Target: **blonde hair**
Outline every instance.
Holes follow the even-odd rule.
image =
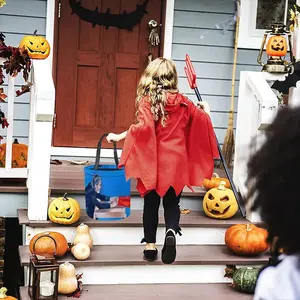
[[[172,92],[178,92],[178,83],[177,72],[176,67],[173,61],[163,58],[158,58],[149,63],[141,77],[137,87],[137,91],[136,104],[137,109],[136,116],[138,115],[138,107],[140,102],[142,98],[148,96],[151,107],[151,111],[153,115],[154,120],[156,121],[160,119],[163,126],[165,126],[167,117],[167,113],[165,107],[167,102],[166,93],[167,91]]]

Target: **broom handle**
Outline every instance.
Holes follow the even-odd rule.
[[[244,205],[242,202],[242,199],[240,198],[234,183],[229,171],[229,170],[224,157],[218,140],[216,134],[215,136],[217,143],[217,145],[220,157],[226,173],[227,177],[229,180],[232,190],[237,201],[240,212],[243,218],[246,218],[245,206]],[[195,86],[194,89],[195,92],[198,100],[201,102],[202,100],[199,90],[197,86]]]

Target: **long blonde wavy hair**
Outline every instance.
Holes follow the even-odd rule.
[[[166,92],[178,92],[178,82],[176,66],[172,60],[165,59],[160,57],[150,62],[141,77],[137,87],[136,108],[137,108],[136,115],[137,117],[138,113],[138,107],[142,98],[148,95],[151,106],[151,110],[153,117],[155,121],[160,120],[162,125],[165,126],[167,117],[167,113],[165,108],[167,101]]]

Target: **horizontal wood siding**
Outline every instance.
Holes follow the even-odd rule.
[[[230,108],[231,84],[233,59],[234,53],[235,25],[230,27],[228,31],[224,32],[216,26],[232,19],[235,12],[235,1],[189,0],[175,0],[174,24],[173,31],[172,57],[176,64],[179,76],[179,87],[181,91],[193,101],[197,101],[193,91],[189,87],[184,71],[184,61],[186,53],[190,56],[196,71],[198,86],[203,99],[209,103],[211,110],[211,117],[218,139],[222,145],[228,124],[228,112]],[[235,88],[235,110],[236,112],[240,70],[260,71],[257,61],[258,50],[239,49],[238,52]],[[236,124],[236,117],[233,123]]]
[[[18,46],[23,36],[32,34],[36,30],[39,35],[45,36],[46,32],[46,14],[47,0],[9,0],[5,6],[0,9],[0,32],[3,32],[6,37],[5,41],[7,45]],[[19,142],[28,144],[29,122],[29,116],[30,108],[29,104],[30,100],[30,94],[28,93],[15,98],[14,121],[14,137],[18,138]],[[16,87],[16,91],[25,83],[21,74],[15,79]],[[7,108],[7,104],[1,103],[0,107],[6,114]],[[3,86],[6,94],[7,92],[7,75]],[[3,129],[0,134],[5,137],[5,132]]]

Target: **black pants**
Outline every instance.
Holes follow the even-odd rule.
[[[155,243],[158,224],[158,214],[160,202],[160,196],[153,190],[144,196],[144,206],[143,217],[144,237],[141,242],[151,243]],[[166,230],[173,229],[177,233],[181,234],[179,225],[180,215],[179,200],[180,202],[181,192],[177,197],[175,191],[172,186],[163,197],[164,217],[165,218]]]

